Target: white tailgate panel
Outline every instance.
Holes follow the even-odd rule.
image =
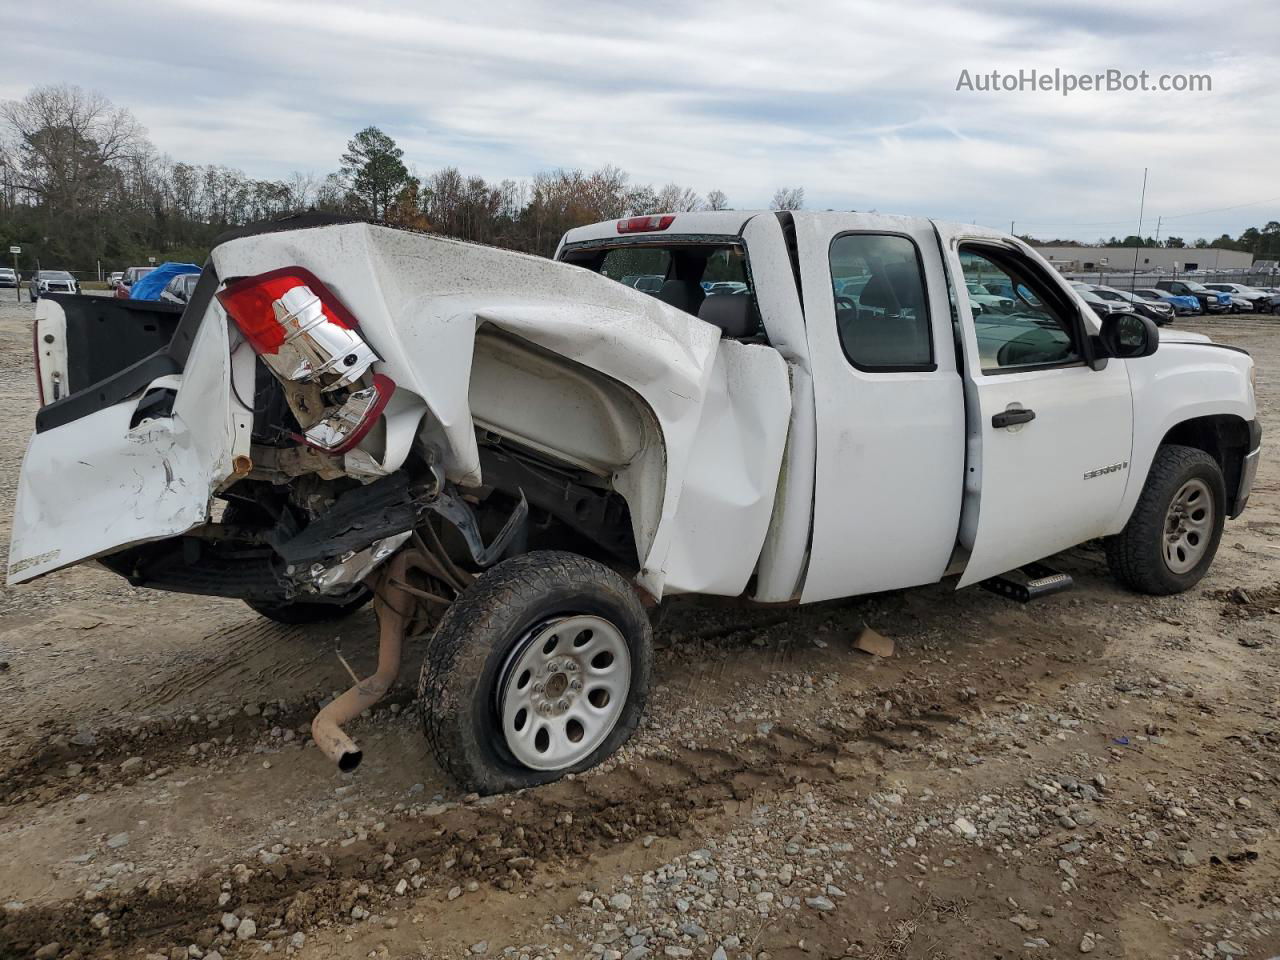
[[[226,324],[220,308],[212,307],[196,338],[186,366],[188,371],[175,399],[173,416],[128,427],[140,396],[31,437],[19,480],[9,556],[8,581],[11,585],[135,543],[175,536],[205,521],[212,490],[229,475],[234,433],[229,409],[229,357]]]

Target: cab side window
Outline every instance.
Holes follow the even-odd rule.
[[[865,371],[930,371],[935,369],[922,264],[913,240],[897,235],[845,234],[834,239],[829,252],[837,328],[842,349],[852,366]]]
[[[1072,313],[1074,306],[1058,291],[1048,288],[1047,284],[1010,254],[988,254],[979,247],[961,246],[959,253],[963,274],[958,280],[969,303],[975,326],[982,373],[990,374],[1028,368],[1056,366],[1083,362],[1076,336]]]

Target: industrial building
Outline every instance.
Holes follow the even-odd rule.
[[[1252,253],[1215,248],[1180,248],[1142,247],[1137,249],[1137,270],[1142,273],[1205,272],[1248,271],[1254,262]],[[1134,270],[1135,249],[1130,247],[1070,246],[1037,246],[1037,251],[1063,273],[1114,272],[1129,272]]]

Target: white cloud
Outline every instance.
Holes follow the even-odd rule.
[[[73,82],[99,90],[135,112],[161,150],[183,160],[236,165],[259,177],[335,169],[347,137],[369,123],[395,136],[420,174],[449,163],[496,180],[551,167],[622,166],[638,181],[724,189],[736,206],[763,205],[780,184],[805,185],[810,206],[920,213],[1006,225],[1011,218],[1038,234],[1091,238],[1133,230],[1142,168],[1150,167],[1149,218],[1224,207],[1280,195],[1273,171],[1280,142],[1274,79],[1280,60],[1280,20],[1262,0],[1172,11],[1165,2],[1059,4],[1041,0],[968,4],[681,2],[625,3],[475,2],[442,9],[390,0],[364,5],[280,0],[179,1],[165,6],[68,0],[11,18],[0,95],[19,96],[36,83]],[[1211,73],[1213,93],[981,94],[954,90],[961,72],[1034,68],[1089,73],[1108,69]],[[1170,221],[1189,237],[1280,218],[1280,203]]]

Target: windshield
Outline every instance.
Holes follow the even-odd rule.
[[[1206,287],[1204,285],[1194,281],[1183,281],[1184,285],[1190,290],[1208,292]]]

